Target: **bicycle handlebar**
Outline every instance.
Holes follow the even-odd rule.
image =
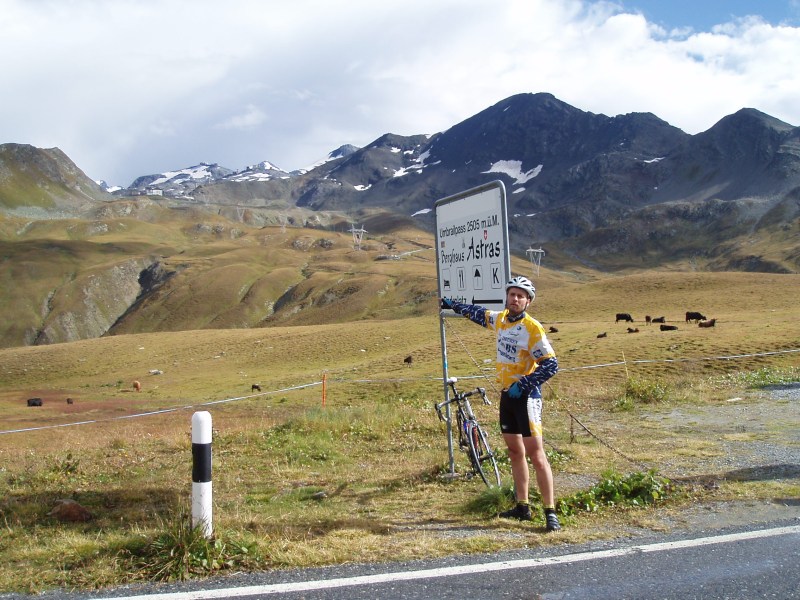
[[[454,384],[459,380],[455,377],[450,377],[447,381],[453,391],[453,397],[441,403],[435,404],[435,408],[441,421],[446,421],[445,417],[442,414],[441,410],[446,406],[453,403],[459,403],[465,400],[469,397],[476,394],[480,394],[485,405],[492,405],[491,401],[487,397],[485,388],[479,387],[466,392],[458,392]]]

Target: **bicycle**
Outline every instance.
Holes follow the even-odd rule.
[[[455,405],[455,409],[459,448],[469,456],[472,472],[466,476],[470,478],[477,474],[489,487],[502,485],[495,455],[491,450],[485,433],[480,426],[473,412],[468,398],[476,393],[482,397],[484,404],[491,405],[491,401],[487,398],[485,389],[480,387],[466,392],[458,392],[456,385],[458,378],[452,377],[446,380],[452,391],[452,397],[434,406],[441,421],[447,422],[447,418],[442,414],[442,409],[451,404]]]

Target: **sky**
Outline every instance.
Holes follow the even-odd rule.
[[[387,132],[402,135],[431,134],[445,130],[514,94],[546,92],[581,110],[610,116],[647,111],[692,135],[708,129],[724,117],[744,107],[757,109],[793,125],[800,126],[800,0],[225,0],[0,0],[0,142],[60,148],[91,178],[126,187],[138,176],[177,170],[204,162],[238,170],[265,160],[287,171],[311,166],[344,143],[363,147]]]

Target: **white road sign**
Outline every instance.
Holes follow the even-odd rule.
[[[437,267],[440,297],[449,297],[461,302],[480,305],[493,310],[502,310],[505,305],[505,284],[510,277],[510,265],[505,188],[501,181],[496,181],[437,201],[435,205],[436,227]]]

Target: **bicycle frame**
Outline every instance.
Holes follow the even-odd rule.
[[[456,424],[458,431],[458,447],[467,454],[473,470],[467,475],[468,479],[478,474],[488,486],[501,484],[499,472],[495,456],[491,450],[485,433],[480,426],[470,404],[469,397],[476,394],[480,395],[483,400],[484,404],[491,405],[484,388],[479,387],[467,392],[459,392],[456,387],[457,378],[453,377],[446,380],[452,392],[452,396],[443,402],[435,405],[439,419],[446,422],[449,420],[443,416],[442,409],[450,405],[455,405]]]

